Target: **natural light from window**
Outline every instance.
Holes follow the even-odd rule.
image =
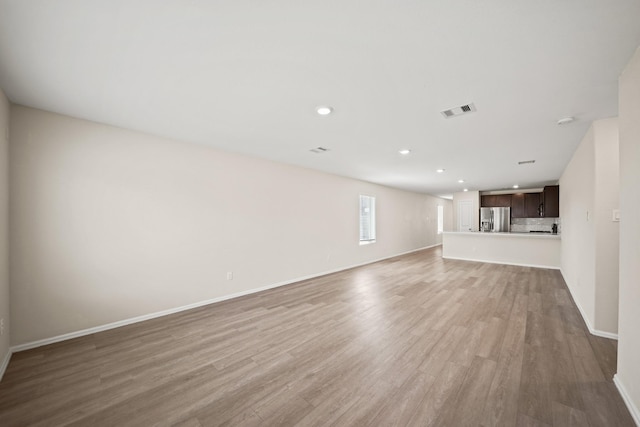
[[[359,222],[360,236],[359,241],[361,245],[364,244],[374,243],[376,240],[375,213],[375,197],[371,196],[360,195]]]

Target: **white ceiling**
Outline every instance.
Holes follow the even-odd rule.
[[[0,86],[15,103],[127,128],[339,174],[409,190],[441,195],[462,190],[498,190],[518,183],[523,189],[557,181],[592,120],[617,115],[617,78],[640,41],[640,0],[447,0],[365,1],[342,0],[310,1],[204,0],[0,0]],[[472,102],[478,112],[446,120],[439,111]],[[325,104],[336,109],[330,117],[318,117],[314,107]],[[559,127],[555,121],[566,116],[576,116],[575,123]],[[308,150],[322,145],[331,151],[317,155]],[[409,157],[397,154],[402,147],[413,150]],[[535,159],[534,165],[518,166],[517,161]]]

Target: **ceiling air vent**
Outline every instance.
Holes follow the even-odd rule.
[[[535,160],[528,160],[526,161],[520,161],[519,160],[518,165],[531,164],[535,163]]]
[[[442,111],[441,113],[445,118],[449,118],[453,117],[458,116],[476,111],[476,106],[472,103],[468,104]]]
[[[329,151],[329,149],[324,147],[317,147],[310,150],[310,151],[317,154],[325,153],[325,152]]]

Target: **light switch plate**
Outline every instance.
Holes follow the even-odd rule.
[[[615,222],[619,222],[620,220],[620,210],[618,209],[614,209],[612,212],[612,221]]]

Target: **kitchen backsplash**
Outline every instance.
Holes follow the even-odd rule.
[[[551,231],[553,224],[557,224],[558,228],[558,235],[561,231],[561,227],[560,218],[511,218],[511,231],[514,232],[546,231]]]

